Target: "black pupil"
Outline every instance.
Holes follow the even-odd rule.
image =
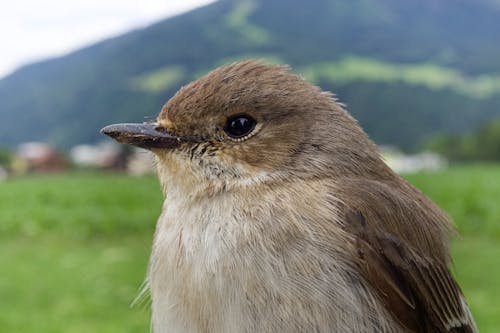
[[[246,115],[241,115],[229,119],[226,125],[225,129],[226,133],[232,137],[236,138],[245,136],[249,134],[253,130],[256,123],[254,119]]]

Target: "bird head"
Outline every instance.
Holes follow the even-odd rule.
[[[249,60],[220,67],[182,88],[164,105],[156,121],[152,123],[136,124],[118,124],[105,127],[101,131],[122,143],[134,145],[151,150],[157,156],[159,176],[165,186],[184,186],[187,191],[197,188],[206,193],[267,182],[335,176],[371,174],[386,171],[374,145],[355,121],[335,100],[331,94],[323,92],[300,77],[289,72],[286,66],[267,65],[255,60]]]

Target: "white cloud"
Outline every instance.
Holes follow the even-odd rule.
[[[188,10],[215,1],[213,0],[143,0],[139,1],[129,0],[18,0],[2,2],[0,17],[0,78],[21,65],[40,59],[60,55],[71,51],[83,46],[127,31],[132,29],[150,24],[165,17],[175,15]]]

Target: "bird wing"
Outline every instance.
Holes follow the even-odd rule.
[[[430,332],[476,333],[477,329],[460,289],[447,267],[446,254],[440,256],[440,252],[446,252],[445,248],[436,246],[434,255],[432,248],[433,238],[441,235],[433,235],[431,229],[420,233],[418,221],[402,221],[396,228],[394,219],[430,218],[436,214],[427,214],[423,211],[419,213],[405,213],[404,209],[419,210],[423,202],[431,203],[428,210],[439,209],[426,198],[417,204],[405,204],[405,197],[399,193],[392,193],[386,189],[379,192],[379,205],[387,201],[390,208],[383,213],[370,211],[370,198],[367,204],[354,208],[347,208],[345,218],[345,226],[353,236],[361,274],[375,290],[389,312],[405,327],[414,332]],[[406,239],[408,232],[415,232],[417,242],[412,244]],[[377,191],[371,190],[369,197],[375,200]],[[414,194],[423,196],[416,189]],[[420,248],[418,244],[428,243]],[[398,198],[390,197],[400,194]],[[394,220],[383,221],[390,218]],[[420,224],[421,228],[426,227]]]

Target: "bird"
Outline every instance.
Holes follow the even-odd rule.
[[[119,142],[151,150],[156,157],[157,173],[165,199],[155,230],[146,281],[151,295],[151,318],[153,333],[222,332],[353,332],[474,333],[477,328],[462,291],[450,271],[451,259],[448,242],[455,233],[451,218],[427,197],[386,165],[376,145],[332,93],[326,92],[291,71],[290,66],[267,64],[261,60],[249,59],[220,66],[181,88],[162,108],[156,120],[148,123],[108,125],[100,131]]]

